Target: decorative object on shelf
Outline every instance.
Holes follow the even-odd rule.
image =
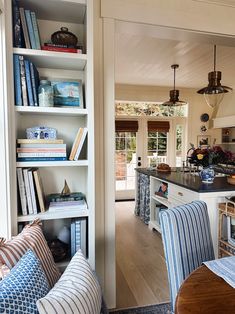
[[[214,172],[213,166],[208,166],[210,167],[203,168],[199,173],[201,179],[203,183],[213,183],[215,175],[215,170]]]
[[[48,245],[50,249],[52,254],[55,261],[56,262],[57,262],[64,260],[67,256],[68,258],[69,246],[69,245],[63,242],[58,239],[54,239],[49,242]]]
[[[53,87],[54,91],[54,105],[57,106],[75,106],[83,108],[83,97],[82,86],[82,82],[83,81],[79,80],[78,81],[56,82],[57,81],[52,82]]]
[[[155,192],[156,195],[167,198],[168,194],[168,184],[164,182],[162,182],[157,192]]]
[[[216,45],[214,45],[214,71],[208,73],[208,82],[209,80],[208,86],[201,89],[196,92],[204,95],[205,100],[209,107],[214,108],[218,106],[221,102],[223,100],[224,94],[230,91],[232,91],[232,88],[225,86],[221,85],[221,81],[222,75],[221,71],[216,71]]]
[[[202,122],[208,122],[209,118],[209,115],[207,113],[203,113],[202,115],[201,113],[200,120]]]
[[[200,128],[201,133],[205,133],[207,131],[207,127],[204,125],[203,124]]]
[[[179,68],[179,66],[178,64],[175,64],[171,65],[171,67],[174,71],[174,89],[172,90],[170,90],[170,97],[169,101],[164,102],[162,105],[165,106],[180,106],[188,104],[184,101],[180,101],[179,98],[179,90],[176,90],[175,87],[175,73],[177,68]]]
[[[66,226],[64,226],[60,231],[58,235],[58,239],[62,242],[68,244],[70,244],[70,231],[68,227]]]
[[[40,84],[38,91],[39,105],[41,107],[53,107],[54,103],[54,97],[53,86],[51,86],[51,82],[48,80],[42,80],[41,79]]]
[[[66,45],[76,46],[78,41],[78,38],[73,33],[69,32],[67,27],[61,27],[60,31],[58,31],[52,34],[51,36],[51,40],[53,44]]]
[[[210,144],[211,138],[209,135],[198,135],[197,138],[197,146],[200,147],[209,147],[211,143]]]
[[[37,127],[28,128],[26,129],[26,133],[27,139],[45,139],[52,140],[57,138],[57,131],[56,129],[44,126],[35,126]]]
[[[61,193],[61,197],[70,196],[71,192],[66,180],[65,180],[63,189],[62,189]]]

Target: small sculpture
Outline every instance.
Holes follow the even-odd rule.
[[[71,192],[66,180],[65,181],[64,186],[61,192],[61,196],[63,197],[64,196],[68,196],[72,193]]]

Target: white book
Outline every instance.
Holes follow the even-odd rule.
[[[19,190],[20,198],[21,203],[22,215],[27,215],[27,206],[26,195],[25,186],[23,178],[23,173],[22,168],[17,168],[17,177]]]
[[[78,160],[80,154],[84,143],[88,132],[88,128],[84,128],[83,131],[83,133],[77,149],[77,151],[74,158],[75,161]]]
[[[36,196],[34,182],[33,178],[32,169],[29,169],[28,172],[29,183],[31,196],[32,202],[33,214],[37,214],[37,209]]]
[[[26,144],[22,143],[21,145],[20,143],[20,148],[43,148],[44,150],[44,148],[48,149],[46,148],[62,149],[66,150],[66,144],[59,144],[47,143],[49,144],[43,143],[27,143],[29,144],[25,143]]]
[[[62,153],[52,152],[40,152],[34,153],[30,152],[28,153],[17,153],[17,155],[19,158],[34,157],[66,157],[66,152]]]
[[[24,182],[25,184],[26,196],[28,208],[28,211],[30,215],[33,214],[32,200],[31,197],[29,181],[28,174],[28,169],[26,168],[27,169],[23,169]]]

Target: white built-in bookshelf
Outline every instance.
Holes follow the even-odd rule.
[[[76,53],[68,53],[31,49],[11,47],[12,59],[9,63],[9,69],[13,69],[13,54],[22,55],[34,63],[38,70],[41,78],[51,80],[82,80],[84,91],[84,108],[68,107],[49,107],[15,106],[13,97],[10,106],[13,119],[11,140],[12,150],[16,157],[15,145],[17,138],[26,138],[25,129],[39,125],[57,128],[59,139],[63,139],[67,146],[67,155],[69,156],[75,137],[79,128],[88,127],[88,136],[83,154],[77,161],[48,161],[18,162],[13,155],[11,162],[12,174],[12,196],[15,204],[11,215],[13,236],[18,232],[18,224],[40,218],[46,233],[52,240],[64,226],[69,226],[71,218],[86,217],[88,221],[87,234],[88,259],[94,269],[95,265],[95,227],[94,218],[95,214],[94,187],[95,180],[94,175],[94,132],[93,67],[93,21],[92,12],[93,0],[20,0],[19,4],[26,9],[32,10],[36,13],[42,44],[50,39],[51,34],[59,30],[61,26],[68,27],[71,32],[75,34],[84,45],[84,50],[82,54]],[[45,194],[57,193],[61,192],[65,178],[72,192],[81,192],[85,194],[88,206],[88,210],[78,210],[70,209],[55,211],[22,216],[19,212],[19,198],[17,190],[17,184],[16,171],[17,167],[26,168],[38,168],[40,173]],[[9,73],[10,93],[14,94],[14,76]],[[8,14],[7,18],[11,21],[11,1],[7,1],[6,5]],[[69,259],[60,263],[60,265],[66,266]]]

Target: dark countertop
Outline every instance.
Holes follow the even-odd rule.
[[[235,185],[232,185],[228,183],[226,177],[217,177],[215,178],[213,183],[212,184],[202,183],[201,178],[200,180],[199,176],[188,173],[178,172],[176,170],[167,173],[159,172],[156,170],[151,170],[147,168],[136,168],[135,170],[141,173],[161,179],[167,182],[169,182],[183,187],[199,193],[217,192],[234,191],[235,193]]]

